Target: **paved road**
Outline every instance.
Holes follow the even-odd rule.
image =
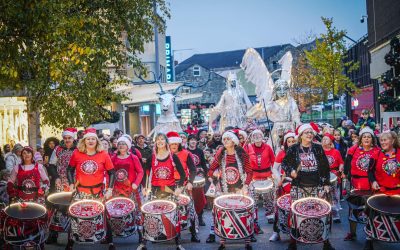
[[[344,242],[343,239],[348,231],[348,222],[346,218],[347,214],[347,206],[345,202],[342,202],[343,209],[341,212],[342,224],[333,224],[330,239],[333,246],[338,250],[350,250],[363,249],[365,239],[365,235],[360,224],[358,228],[358,237],[357,241],[351,242]],[[205,215],[207,227],[200,227],[199,237],[201,238],[201,243],[194,243],[190,242],[190,233],[187,231],[183,232],[182,237],[182,242],[185,249],[202,250],[207,250],[218,249],[219,243],[208,244],[204,242],[208,236],[210,227],[209,226],[212,221],[210,211],[206,210]],[[260,223],[262,228],[265,233],[257,236],[258,242],[253,244],[253,249],[274,249],[285,250],[288,244],[289,237],[284,235],[281,242],[269,242],[268,240],[272,233],[272,225],[268,225],[264,216],[262,216]],[[123,239],[115,239],[115,244],[118,250],[130,250],[135,249],[138,245],[138,239],[137,234],[131,237]],[[148,243],[148,249],[163,250],[174,250],[175,248],[174,242],[156,244]],[[384,250],[388,249],[393,250],[400,250],[400,244],[392,244],[377,242],[374,244],[375,250]],[[46,245],[46,250],[60,249],[64,249],[66,244],[66,234],[59,235],[60,236],[58,245]],[[90,250],[89,249],[104,250],[108,249],[106,245],[94,244],[96,245],[76,245],[74,249]],[[322,249],[322,244],[310,245],[305,245],[303,244],[298,246],[298,250],[311,250]],[[228,242],[227,249],[244,249],[243,242],[237,241],[239,242]],[[260,209],[259,213],[263,215],[263,209]]]

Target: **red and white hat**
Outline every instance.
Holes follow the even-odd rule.
[[[66,128],[62,133],[62,137],[66,136],[70,136],[74,138],[75,138],[76,132],[77,134],[77,129],[75,128]]]
[[[171,131],[166,134],[166,135],[168,139],[168,143],[170,144],[177,143],[179,144],[182,143],[182,140],[180,136],[177,132],[173,131]]]
[[[291,137],[296,138],[296,134],[294,132],[290,131],[289,131],[284,135],[284,139],[283,142],[285,143],[287,139]]]
[[[224,140],[224,138],[228,138],[227,137],[231,139],[234,143],[235,145],[239,145],[239,140],[238,136],[234,131],[230,130],[225,132],[224,133],[222,136],[222,140]]]
[[[333,135],[329,133],[326,133],[322,136],[327,137],[333,142],[335,141],[335,139]]]
[[[88,137],[94,137],[98,138],[97,136],[96,129],[94,128],[87,128],[87,130],[86,128],[84,132],[83,139],[84,139]]]
[[[310,124],[313,130],[318,134],[320,133],[320,129],[319,129],[318,125],[313,122],[310,122]]]
[[[371,137],[374,137],[374,133],[372,129],[369,127],[368,126],[364,127],[364,128],[360,130],[359,134],[360,138],[364,133],[369,133],[373,136]]]
[[[306,124],[303,124],[297,127],[296,131],[296,135],[298,136],[302,136],[301,135],[304,131],[308,129],[312,129],[314,132],[314,133],[316,132],[313,128],[309,123],[304,123]]]
[[[118,137],[117,144],[119,144],[121,142],[125,143],[128,147],[128,151],[132,146],[132,143],[129,139],[128,137],[122,136],[119,138]]]
[[[244,140],[246,140],[248,136],[247,133],[243,130],[238,130],[239,135],[243,136]]]

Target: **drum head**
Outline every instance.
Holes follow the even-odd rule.
[[[135,208],[135,205],[133,201],[127,198],[123,197],[118,197],[110,200],[105,203],[106,208],[111,217],[122,217],[127,215],[133,212]]]
[[[316,198],[302,198],[292,203],[291,208],[292,212],[298,215],[308,217],[322,217],[328,215],[331,211],[331,205],[326,201],[322,199]]]
[[[291,198],[290,194],[285,194],[287,195],[284,195],[277,199],[277,206],[282,209],[288,211],[290,211],[291,207]]]
[[[222,209],[227,210],[233,210],[246,209],[253,206],[254,205],[254,201],[251,197],[243,195],[237,194],[226,194],[228,195],[224,195],[217,197],[214,201],[214,205]]]
[[[39,204],[31,202],[27,202],[23,203],[16,203],[12,204],[5,208],[4,213],[13,218],[25,220],[28,219],[37,219],[43,217],[47,212],[46,208],[43,206]],[[25,204],[25,206],[23,205],[21,204]]]
[[[264,190],[268,190],[272,188],[273,186],[273,182],[270,180],[256,180],[258,181],[254,181],[253,184],[254,189],[260,191]]]
[[[367,205],[373,209],[386,214],[395,215],[400,215],[400,196],[398,195],[394,195],[376,194],[378,195],[371,196],[367,201]]]
[[[205,182],[205,178],[204,177],[200,175],[196,175],[194,180],[193,183],[195,184],[199,184]]]
[[[185,206],[189,204],[191,200],[189,196],[181,194],[180,196],[179,194],[178,200],[178,204],[182,206]]]
[[[72,192],[59,192],[61,193],[56,193],[52,194],[47,197],[47,201],[52,204],[64,206],[69,206],[71,202],[72,198]]]
[[[154,214],[162,214],[169,213],[175,210],[176,210],[176,205],[174,202],[166,200],[154,200],[146,203],[142,206],[141,210],[143,213]]]
[[[98,216],[104,212],[104,205],[98,201],[92,200],[82,200],[74,203],[69,207],[69,212],[71,216],[78,218],[84,218],[82,219],[92,218]]]
[[[330,173],[330,182],[331,184],[337,181],[337,177],[334,173]]]

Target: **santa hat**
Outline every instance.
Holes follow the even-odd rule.
[[[166,135],[168,139],[168,143],[170,144],[177,143],[179,144],[182,143],[182,139],[178,133],[174,131],[171,131],[166,134]]]
[[[370,127],[366,126],[368,127],[364,127],[359,133],[360,138],[364,133],[369,133],[373,136],[374,136],[374,132],[373,131]]]
[[[320,133],[320,129],[319,129],[318,125],[313,122],[310,122],[310,124],[313,130],[318,134]]]
[[[297,135],[293,132],[289,131],[284,135],[284,139],[283,142],[285,143],[287,139],[291,137],[295,138],[296,136]]]
[[[131,144],[132,142],[133,141],[131,136],[128,134],[123,134],[121,137],[127,138],[130,142]]]
[[[84,139],[88,137],[94,137],[98,138],[97,136],[96,129],[94,128],[87,128],[87,130],[86,128],[84,132],[83,139]]]
[[[259,134],[263,136],[264,136],[263,132],[261,130],[257,129],[256,129],[250,134],[254,135]]]
[[[75,137],[77,130],[76,128],[66,128],[62,133],[62,137],[68,136],[72,136],[71,137],[75,138]]]
[[[328,137],[333,143],[335,140],[335,139],[333,135],[329,133],[325,133],[324,136],[324,137]]]
[[[43,161],[43,158],[41,154],[39,153],[41,152],[36,152],[33,157],[33,158],[35,162],[39,161]]]
[[[132,143],[131,142],[127,137],[123,136],[122,135],[119,139],[118,137],[117,144],[119,144],[121,142],[125,143],[128,147],[129,150],[132,146]]]
[[[244,136],[242,137],[246,140],[248,136],[246,132],[243,130],[238,130],[239,135]]]
[[[312,126],[308,123],[304,123],[306,124],[303,124],[297,127],[296,131],[296,135],[298,136],[302,136],[301,135],[304,131],[308,129],[312,129],[315,133],[315,131]]]
[[[230,130],[225,132],[224,133],[222,136],[222,140],[224,140],[224,138],[229,138],[233,141],[235,145],[239,145],[239,140],[238,136],[235,132],[235,131]]]

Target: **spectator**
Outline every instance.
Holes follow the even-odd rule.
[[[343,138],[347,136],[348,132],[347,121],[347,116],[343,116],[338,127],[337,128],[338,131],[340,131],[341,135]]]
[[[43,158],[45,153],[44,150],[44,149],[41,145],[37,145],[36,149],[37,150],[35,151],[40,153]]]
[[[17,143],[12,150],[12,152],[6,156],[5,160],[6,164],[6,169],[10,172],[12,171],[14,167],[20,164],[21,164],[21,153],[23,149],[23,147],[22,145]]]
[[[118,139],[116,137],[112,136],[111,138],[110,136],[111,149],[114,153],[117,149],[117,141]]]
[[[50,138],[47,138],[44,144],[44,164],[47,168],[47,165],[55,147],[59,145],[60,143],[60,142],[57,138],[53,137],[48,137]]]
[[[119,138],[124,134],[122,130],[118,129],[116,129],[115,131],[114,129],[113,137],[117,138],[118,139]]]
[[[1,209],[8,205],[9,203],[9,196],[7,192],[7,182],[10,175],[9,171],[5,169],[1,170],[0,171],[0,209]],[[4,207],[2,207],[3,205]]]
[[[396,133],[398,136],[400,132],[400,125],[398,121],[397,124],[390,130]]]
[[[84,130],[79,130],[77,133],[77,141],[78,143],[80,139],[81,140],[83,138],[84,134]]]
[[[376,125],[375,121],[370,115],[370,114],[369,110],[363,109],[365,110],[362,110],[361,116],[358,121],[356,125],[356,130],[359,131],[364,128],[366,127],[370,127],[373,130],[375,130],[375,125]]]
[[[6,167],[4,156],[2,153],[1,148],[0,149],[0,171],[7,168]]]
[[[357,144],[358,144],[359,137],[355,130],[349,130],[349,139],[350,137],[349,143],[349,147],[351,147]]]
[[[381,127],[379,123],[377,123],[375,127],[374,133],[376,137],[377,136],[378,137],[381,132]]]
[[[214,150],[216,150],[217,147],[222,145],[221,136],[222,135],[218,132],[215,132],[212,137],[212,138],[208,144],[208,147]]]
[[[198,147],[203,150],[207,145],[207,131],[205,130],[199,130],[197,134],[199,143],[198,142]]]
[[[144,135],[140,134],[135,137],[135,144],[136,144],[135,148],[141,153],[142,157],[142,165],[145,172],[144,174],[147,176],[149,175],[151,167],[152,149],[146,142],[145,137]],[[142,184],[145,185],[145,183]],[[145,179],[144,177],[143,180]]]
[[[5,158],[7,154],[11,152],[11,148],[10,144],[5,144],[3,148],[3,153]]]

